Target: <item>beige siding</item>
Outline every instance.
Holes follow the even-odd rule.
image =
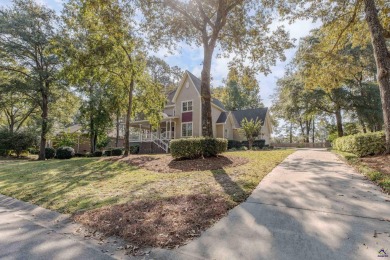
[[[246,139],[244,135],[238,130],[240,129],[234,129],[233,132],[233,139],[237,141],[245,141]]]
[[[201,106],[200,97],[198,92],[192,82],[187,75],[186,79],[183,85],[178,94],[175,105],[176,115],[180,117],[177,123],[176,131],[177,129],[176,137],[181,139],[181,129],[182,101],[187,101],[192,100],[193,110],[193,136],[200,136],[201,134],[200,122],[201,118]],[[189,82],[189,86],[187,89],[186,86],[187,82]]]
[[[223,137],[229,140],[233,140],[234,139],[233,134],[233,126],[230,119],[229,117],[224,127],[227,131],[227,136],[225,136]]]
[[[175,108],[173,105],[172,107],[168,107],[164,108],[164,111],[163,112],[169,116],[174,116],[174,112]]]
[[[269,123],[270,123],[268,119],[268,116],[265,121],[264,125],[261,130],[262,135],[262,139],[266,140],[265,141],[265,145],[270,144],[270,140]]]
[[[219,138],[224,138],[224,125],[222,124],[218,124],[216,127],[216,137]]]
[[[213,132],[213,136],[216,137],[217,137],[217,128],[216,123],[222,111],[214,106],[213,105],[211,106],[212,118]]]

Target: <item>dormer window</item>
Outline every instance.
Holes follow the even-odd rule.
[[[192,101],[183,101],[182,104],[182,112],[188,112],[192,111]]]

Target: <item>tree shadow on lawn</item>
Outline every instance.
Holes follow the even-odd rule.
[[[69,213],[69,206],[75,210],[87,208],[93,208],[118,201],[118,198],[113,197],[97,200],[93,192],[86,191],[81,193],[71,193],[77,188],[97,182],[104,182],[113,178],[123,170],[129,171],[133,171],[137,169],[136,167],[125,167],[122,165],[114,165],[109,162],[104,162],[88,159],[76,159],[67,161],[61,160],[28,163],[8,169],[0,169],[0,191],[6,195],[15,197],[19,199],[59,210],[59,211]],[[68,197],[67,201],[64,200]]]
[[[244,190],[239,184],[230,177],[224,169],[217,169],[219,170],[215,170],[211,171],[215,180],[216,180],[223,189],[225,193],[229,196],[231,200],[237,203],[239,203],[245,200],[249,195],[249,193]]]

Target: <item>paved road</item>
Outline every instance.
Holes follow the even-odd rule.
[[[290,259],[387,259],[378,257],[378,251],[383,247],[390,258],[390,196],[383,194],[380,189],[341,161],[333,154],[324,150],[299,150],[290,156],[270,173],[258,186],[248,200],[230,211],[228,215],[204,233],[201,237],[178,249],[172,251],[166,250],[153,250],[148,258],[157,259]]]
[[[0,194],[0,259],[10,260],[59,259],[57,260],[76,259],[88,259],[101,260],[119,258],[128,258],[124,255],[124,251],[116,250],[118,246],[113,240],[106,240],[98,241],[80,231],[82,228],[77,224],[71,222],[67,216],[4,196]]]

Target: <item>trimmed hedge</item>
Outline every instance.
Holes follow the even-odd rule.
[[[101,151],[95,151],[93,154],[94,157],[101,157],[103,154],[103,152]]]
[[[55,157],[56,153],[55,149],[50,147],[46,147],[45,150],[45,158],[48,159],[53,159]]]
[[[64,146],[66,147],[59,147],[56,151],[56,158],[59,159],[70,159],[75,156],[75,152],[73,148],[72,147],[68,147]]]
[[[134,145],[130,146],[130,154],[139,154],[140,146],[138,145]]]
[[[249,146],[248,141],[244,141],[228,140],[228,148],[229,150],[233,148],[240,149],[241,149],[242,146],[246,146],[248,148]],[[252,147],[256,147],[262,149],[264,146],[265,148],[265,140],[261,139],[262,140],[255,140],[253,143]]]
[[[171,141],[170,144],[171,153],[174,158],[189,159],[193,159],[203,157],[211,157],[224,152],[227,150],[228,141],[226,139],[216,138],[204,138],[199,138],[177,139]]]
[[[121,156],[123,154],[123,150],[119,148],[115,148],[117,149],[113,149],[111,152],[112,156]],[[131,146],[130,149],[131,151]]]
[[[375,132],[373,133],[359,134],[342,137],[338,138],[334,140],[332,145],[334,149],[345,152],[352,153],[360,157],[364,157],[364,156],[380,154],[386,152],[385,141],[385,136],[384,132]]]
[[[105,150],[104,153],[105,156],[112,156],[112,150]]]

